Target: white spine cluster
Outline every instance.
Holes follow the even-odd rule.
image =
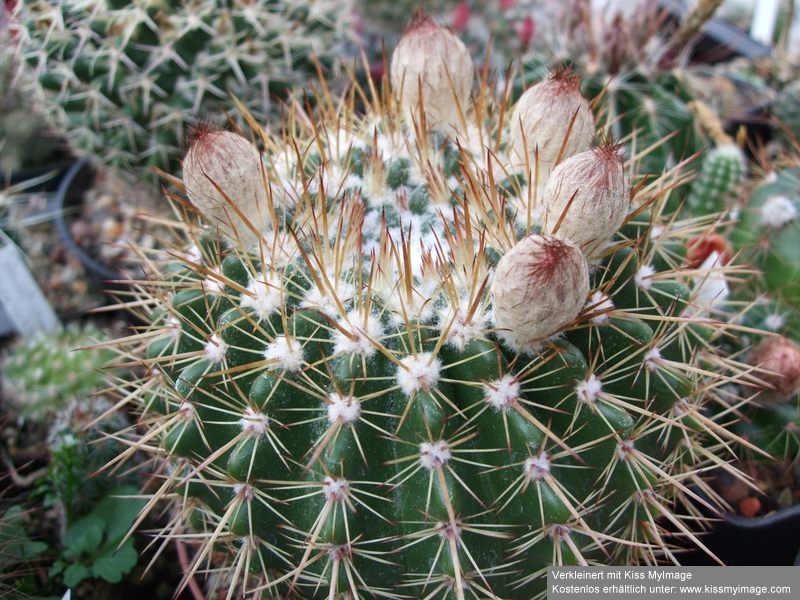
[[[793,201],[789,198],[783,195],[777,195],[769,198],[760,208],[760,221],[762,226],[776,229],[784,226],[794,220],[798,218],[798,210]]]
[[[262,321],[267,319],[281,308],[283,297],[281,286],[268,279],[265,275],[261,275],[250,280],[247,289],[247,293],[241,295],[241,307],[251,309],[258,317]]]
[[[332,393],[329,397],[329,401],[326,405],[329,423],[333,424],[338,422],[345,424],[350,424],[358,420],[361,414],[361,405],[358,399],[351,396],[344,396],[338,393]]]
[[[215,364],[220,363],[225,357],[228,347],[228,346],[216,333],[211,335],[206,344],[204,350],[204,354],[209,361]]]
[[[582,402],[588,404],[594,404],[600,396],[602,389],[602,384],[600,379],[595,374],[591,374],[586,380],[578,382],[575,388],[575,391],[578,399]]]
[[[587,302],[586,307],[591,309],[590,321],[596,324],[603,324],[609,322],[609,312],[615,308],[612,299],[605,293],[600,290],[593,292],[590,298]]]
[[[511,403],[517,400],[520,396],[521,387],[519,382],[513,375],[505,375],[500,379],[484,385],[484,399],[489,405],[498,410],[506,409]]]
[[[441,362],[438,358],[434,358],[431,353],[427,352],[415,356],[411,355],[404,358],[401,361],[402,366],[398,367],[396,378],[401,389],[408,397],[420,390],[427,391],[435,387],[439,381],[441,366]]]
[[[322,489],[326,500],[334,502],[343,502],[347,500],[351,493],[349,481],[343,478],[334,478],[327,475],[323,481]]]
[[[267,416],[260,412],[255,411],[251,408],[249,406],[245,411],[244,415],[239,422],[241,428],[244,433],[256,436],[261,436],[265,434],[269,426],[269,420]]]
[[[379,317],[372,315],[368,315],[364,324],[364,315],[356,311],[351,311],[345,319],[339,321],[340,330],[336,330],[333,335],[334,347],[334,352],[338,354],[355,354],[369,358],[375,355],[377,350],[372,340],[378,340],[384,333]]]
[[[445,441],[440,440],[435,442],[424,442],[420,444],[420,449],[419,460],[422,467],[428,470],[433,470],[449,462],[452,457],[452,451]]]
[[[525,460],[523,467],[526,477],[530,480],[538,481],[542,479],[545,475],[550,473],[551,467],[551,462],[547,453],[543,451]]]
[[[264,352],[264,358],[273,363],[273,368],[276,367],[291,372],[299,371],[304,361],[304,356],[302,344],[296,340],[290,339],[285,336],[278,336],[267,347]]]

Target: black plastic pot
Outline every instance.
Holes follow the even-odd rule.
[[[725,564],[731,566],[742,566],[759,565],[788,566],[795,565],[800,557],[800,505],[795,505],[763,517],[747,518],[733,514],[727,515],[720,521],[715,524],[712,531],[701,538],[704,544]],[[708,555],[701,550],[694,549],[681,556],[680,562],[684,565],[711,565],[715,564]]]
[[[88,159],[84,158],[73,162],[60,181],[54,200],[56,226],[62,242],[70,253],[77,258],[85,270],[90,283],[97,289],[110,294],[124,290],[129,287],[125,281],[128,277],[117,271],[89,256],[84,249],[77,244],[70,231],[69,222],[69,214],[82,205],[85,192],[91,187],[95,174],[90,165]]]
[[[57,160],[33,167],[28,167],[11,173],[7,182],[3,182],[13,186],[23,184],[35,179],[42,178],[41,183],[32,187],[26,187],[24,191],[33,192],[55,192],[69,168],[74,163],[74,159],[65,159],[61,160]]]

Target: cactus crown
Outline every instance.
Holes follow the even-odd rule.
[[[541,233],[542,217],[556,200],[535,184],[536,161],[520,171],[508,154],[511,110],[486,78],[445,134],[425,130],[385,88],[353,86],[341,99],[323,95],[316,114],[291,113],[281,134],[254,130],[252,144],[226,138],[205,155],[231,165],[251,164],[254,148],[262,152],[254,169],[194,169],[201,156],[183,163],[186,193],[201,215],[181,203],[180,240],[162,261],[149,260],[152,280],[138,289],[147,329],[119,343],[124,356],[139,358],[148,371],[128,387],[128,400],[139,404],[150,433],[128,436],[130,447],[114,463],[145,449],[167,463],[156,498],[172,499],[177,508],[170,535],[190,534],[197,547],[189,578],[209,568],[209,585],[271,596],[295,593],[305,597],[531,597],[542,591],[545,565],[676,560],[670,529],[703,546],[693,532],[704,508],[718,503],[700,496],[704,470],[726,462],[716,451],[737,439],[702,410],[732,376],[746,383],[748,375],[716,343],[736,327],[712,319],[722,298],[701,293],[712,271],[682,269],[686,243],[703,225],[675,223],[661,212],[677,172],[630,186],[610,176],[590,186],[560,169],[572,159],[605,161],[605,155],[565,140],[549,182],[607,215],[587,246],[559,233],[564,223],[593,219],[567,203],[548,232]],[[549,114],[526,114],[526,140],[553,129]],[[422,70],[419,88],[438,94],[450,83]],[[352,110],[357,100],[368,107],[364,115]]]
[[[182,2],[167,0],[104,0],[52,2],[40,0],[17,3],[21,58],[38,77],[39,85],[34,91],[56,109],[56,118],[79,149],[114,167],[142,169],[154,166],[170,171],[177,167],[187,125],[198,115],[216,114],[233,109],[232,95],[262,119],[269,113],[271,97],[282,94],[303,80],[303,74],[314,71],[314,56],[325,68],[334,64],[338,44],[344,40],[349,10],[348,0],[296,0],[289,3],[272,0],[193,0]]]

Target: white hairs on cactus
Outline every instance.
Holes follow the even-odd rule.
[[[590,257],[594,256],[617,231],[622,224],[628,212],[629,202],[629,193],[620,149],[615,146],[604,146],[585,151],[565,160],[554,169],[548,182],[543,200],[545,210],[544,233],[556,233],[573,241]]]
[[[424,108],[426,123],[431,129],[445,131],[458,129],[463,119],[462,114],[467,108],[474,72],[472,60],[464,43],[444,27],[439,26],[431,17],[419,12],[393,53],[390,70],[392,88],[399,99],[403,112],[408,118],[419,121],[420,106]]]
[[[211,224],[220,225],[223,231],[234,231],[239,235],[252,239],[269,227],[270,219],[265,186],[265,170],[260,153],[249,141],[236,133],[225,131],[211,131],[203,129],[196,136],[183,162],[183,181],[187,195],[194,205]]]
[[[760,209],[761,224],[765,227],[777,229],[782,227],[794,220],[798,218],[798,212],[792,200],[783,195],[776,195],[769,198]]]
[[[514,350],[528,352],[535,350],[538,344],[562,330],[577,317],[584,305],[590,289],[587,262],[579,248],[569,240],[552,236],[532,235],[520,241],[509,251],[499,261],[491,289],[495,323],[498,328],[498,335]]]
[[[520,98],[516,105],[511,118],[510,159],[522,166],[529,166],[530,171],[539,173],[538,184],[542,186],[557,163],[591,147],[595,132],[594,118],[587,100],[581,94],[579,80],[568,71],[557,71],[543,81],[529,88]]]

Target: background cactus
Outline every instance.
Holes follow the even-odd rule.
[[[348,0],[306,0],[287,2],[272,0],[244,1],[191,0],[183,3],[170,0],[104,0],[52,2],[35,0],[19,2],[16,17],[22,60],[39,81],[36,93],[45,97],[58,122],[81,151],[97,157],[102,163],[127,169],[154,166],[174,171],[190,125],[197,117],[234,109],[231,93],[261,118],[268,113],[272,96],[282,95],[304,81],[305,74],[314,70],[312,55],[326,68],[334,64],[338,45],[344,40],[349,13]]]
[[[796,166],[796,159],[790,159],[789,166],[770,173],[760,184],[755,185],[748,201],[738,212],[738,219],[731,229],[730,238],[742,262],[753,265],[753,274],[733,291],[742,307],[736,317],[746,326],[772,333],[769,337],[750,332],[742,341],[746,344],[737,350],[751,364],[759,369],[760,385],[756,386],[754,401],[742,411],[744,418],[738,428],[742,435],[777,458],[793,463],[800,461],[800,345],[800,290],[796,281],[800,267],[800,244],[798,240],[798,218],[800,207],[800,170]],[[753,289],[761,292],[753,301]]]
[[[693,97],[685,81],[685,73],[680,60],[682,48],[676,49],[674,44],[679,32],[665,25],[664,13],[657,3],[638,1],[623,4],[613,3],[602,8],[591,7],[589,2],[579,0],[564,5],[556,18],[557,26],[542,29],[530,50],[519,59],[523,76],[517,80],[515,91],[517,95],[531,82],[539,80],[553,65],[569,65],[583,77],[583,93],[591,100],[596,115],[604,130],[629,148],[629,156],[639,162],[637,172],[658,176],[666,165],[673,165],[701,151],[707,145],[689,107]]]
[[[747,205],[742,209],[739,220],[731,234],[731,240],[735,248],[742,251],[742,260],[754,266],[761,272],[763,285],[773,294],[780,297],[784,303],[795,310],[800,309],[800,245],[797,240],[800,233],[800,169],[795,167],[780,170],[772,175],[754,190]]]
[[[100,369],[114,356],[109,350],[78,350],[97,342],[102,336],[102,332],[92,327],[83,328],[76,326],[71,326],[56,334],[42,334],[25,340],[13,348],[2,362],[2,381],[5,394],[14,402],[20,418],[24,420],[42,421],[64,409],[73,401],[81,401],[104,387],[104,376]]]
[[[697,180],[693,184],[686,202],[686,209],[695,215],[725,214],[737,204],[746,173],[746,165],[743,153],[739,147],[732,142],[712,148],[704,157],[701,170]]]
[[[716,506],[692,490],[705,487],[703,471],[726,462],[715,450],[737,439],[703,411],[725,381],[749,377],[714,342],[737,328],[708,320],[723,299],[701,293],[717,271],[682,269],[689,228],[659,217],[673,173],[640,185],[624,167],[616,146],[572,147],[562,160],[594,161],[608,177],[590,181],[558,167],[549,175],[560,195],[575,189],[587,195],[556,214],[559,200],[534,186],[535,161],[520,171],[507,156],[511,112],[485,81],[446,136],[402,122],[408,111],[390,96],[371,98],[366,116],[349,109],[364,92],[356,87],[341,101],[321,102],[319,115],[293,115],[281,135],[254,131],[263,151],[263,167],[241,172],[221,166],[246,164],[253,152],[231,133],[207,132],[193,143],[183,176],[187,194],[203,214],[182,211],[181,237],[140,287],[142,315],[151,326],[119,344],[123,357],[139,359],[148,371],[122,390],[123,401],[139,407],[147,433],[125,432],[130,446],[112,465],[144,449],[166,463],[155,499],[171,499],[176,509],[169,534],[199,542],[188,578],[227,556],[210,584],[276,596],[294,592],[309,599],[374,595],[454,598],[481,597],[528,598],[542,592],[545,565],[675,560],[669,529],[698,544],[699,505]],[[432,70],[419,72],[418,87],[438,98],[449,87],[455,104],[461,83],[436,76],[451,34],[441,31],[424,52]],[[522,112],[522,127],[531,143],[555,115]],[[582,241],[559,235],[560,223],[578,219],[586,224]],[[592,220],[592,203],[602,204],[608,218]],[[211,191],[201,175],[220,173]],[[253,202],[254,181],[263,185],[261,200]]]
[[[47,140],[48,133],[43,126],[43,116],[33,113],[26,97],[14,84],[17,68],[11,43],[7,31],[0,29],[0,104],[0,181],[4,181],[13,173],[27,166],[32,166],[44,161],[52,156],[55,140]]]
[[[779,92],[771,106],[773,114],[777,118],[778,132],[790,143],[797,144],[800,140],[800,116],[797,109],[800,98],[800,82],[794,81]]]

